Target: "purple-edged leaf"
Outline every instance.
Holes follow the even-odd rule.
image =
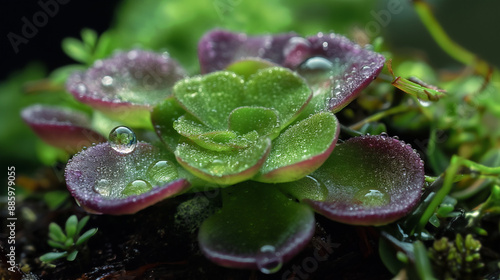
[[[108,59],[96,61],[93,66],[85,72],[79,72],[74,74],[68,79],[67,88],[80,102],[87,104],[131,125],[143,126],[149,122],[149,111],[157,104],[171,94],[174,83],[186,76],[186,72],[169,56],[141,50],[132,50],[128,52],[121,52]]]
[[[250,37],[243,33],[235,33],[223,30],[214,30],[205,34],[200,41],[198,47],[198,55],[200,62],[201,73],[208,73],[224,69],[233,62],[246,58],[252,57],[265,59],[278,64],[282,64],[285,59],[284,49],[289,43],[290,39],[298,36],[294,33],[290,33]]]
[[[174,96],[183,107],[205,125],[217,130],[223,130],[227,129],[228,116],[232,110],[242,105],[244,90],[244,80],[239,76],[233,73],[221,71],[203,76],[199,76],[183,80],[175,85],[174,92]]]
[[[255,106],[271,108],[277,111],[281,127],[283,128],[290,124],[306,106],[312,96],[311,90],[302,78],[285,68],[277,67],[273,67],[260,70],[250,78],[246,85],[245,100],[245,104],[249,106]]]
[[[315,172],[310,175],[325,186],[329,192],[327,198],[320,200],[313,198],[307,198],[303,200],[321,214],[331,219],[345,223],[360,225],[380,225],[392,222],[402,217],[410,211],[419,201],[424,183],[424,172],[423,163],[418,155],[410,146],[390,137],[380,136],[362,136],[360,137],[352,138],[336,147],[328,160]]]
[[[314,212],[305,205],[297,203],[283,194],[276,188],[270,185],[261,184],[254,182],[246,182],[223,190],[223,204],[222,209],[206,220],[201,225],[198,238],[201,250],[207,258],[220,265],[235,268],[258,269],[265,273],[273,273],[278,271],[283,263],[288,261],[305,247],[312,237],[315,227]]]
[[[284,47],[283,52],[285,59],[282,64],[284,66],[289,68],[294,69],[304,61],[311,56],[311,51],[310,42],[306,39],[302,37],[291,37],[287,43]]]
[[[227,66],[225,70],[232,72],[242,77],[246,80],[252,75],[259,71],[259,70],[272,67],[276,67],[281,66],[270,61],[257,58],[246,58],[248,59],[239,60]]]
[[[273,142],[273,146],[267,159],[255,180],[263,182],[275,183],[295,181],[307,175],[315,170],[325,162],[333,150],[337,141],[340,127],[336,118],[331,112],[320,112],[305,119],[289,127],[279,136]]]
[[[177,132],[173,127],[173,122],[186,113],[184,109],[178,104],[174,97],[169,97],[162,102],[155,106],[151,114],[151,122],[153,123],[156,133],[171,152],[174,152],[181,136]]]
[[[195,144],[186,141],[178,145],[175,154],[178,162],[189,171],[196,176],[204,180],[218,184],[225,185],[231,185],[248,179],[252,177],[257,173],[264,162],[269,152],[271,145],[270,139],[264,137],[259,139],[247,148],[230,151],[216,151],[205,149]]]
[[[83,113],[55,107],[42,105],[33,105],[22,110],[21,115],[23,119],[40,138],[46,142],[54,146],[65,150],[70,153],[74,153],[81,150],[84,146],[90,146],[95,143],[106,141],[106,138],[101,135],[90,128],[91,126],[89,118]]]
[[[298,180],[285,183],[277,184],[276,185],[279,189],[295,198],[301,200],[305,199],[318,200],[325,200],[328,196],[328,190],[325,185],[320,182],[315,178],[309,175],[303,178]]]
[[[360,47],[344,37],[332,33],[328,34],[318,33],[320,34],[308,38],[310,45],[309,53],[310,57],[297,67],[297,72],[305,78],[313,90],[314,94],[314,98],[306,112],[312,113],[327,109],[336,112],[343,108],[348,104],[379,74],[383,67],[385,59],[382,55]]]
[[[161,152],[157,147],[144,143],[139,143],[133,152],[127,154],[123,154],[113,149],[109,143],[103,143],[89,148],[74,156],[67,165],[65,174],[67,187],[74,198],[89,212],[119,215],[124,214],[132,214],[164,199],[181,193],[189,188],[189,182],[181,176],[183,172],[172,157]]]

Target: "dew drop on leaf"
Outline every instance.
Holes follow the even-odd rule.
[[[302,76],[311,83],[315,84],[317,81],[321,81],[327,79],[331,76],[334,65],[332,62],[325,58],[321,57],[311,57],[305,61],[299,66],[297,70],[298,74]]]
[[[365,190],[361,190],[355,194],[355,199],[359,201],[364,205],[367,206],[376,207],[386,205],[390,202],[390,196],[386,193],[382,191],[373,189],[366,190],[365,188]]]
[[[367,65],[363,66],[360,70],[360,74],[365,78],[369,78],[368,77],[373,74],[372,73],[373,71],[371,67]]]
[[[121,154],[128,154],[134,151],[137,145],[137,139],[135,134],[130,128],[123,126],[118,126],[111,131],[109,135],[109,141],[112,148],[116,151]]]
[[[260,248],[260,251],[256,258],[257,265],[259,270],[263,273],[268,274],[274,273],[280,270],[283,264],[283,260],[280,254],[277,253],[274,246],[270,245],[265,245]]]
[[[112,77],[110,76],[104,76],[101,80],[101,82],[102,86],[106,87],[110,87],[112,86],[114,81]]]
[[[143,180],[138,179],[140,180],[135,180],[128,184],[125,188],[121,193],[122,195],[127,196],[134,195],[138,195],[147,192],[152,189],[152,185],[148,182]]]
[[[101,179],[97,181],[93,187],[93,190],[97,193],[104,196],[109,196],[111,193],[111,189],[109,181],[105,179]]]
[[[178,178],[178,172],[176,167],[171,161],[162,160],[154,163],[148,168],[147,172],[147,176],[153,185],[158,185],[163,184],[169,182]]]
[[[79,83],[76,87],[76,91],[80,94],[85,94],[87,90],[86,86],[82,83]]]

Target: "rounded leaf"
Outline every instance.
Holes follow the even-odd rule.
[[[363,48],[344,37],[333,33],[327,34],[319,33],[315,36],[308,37],[309,45],[308,55],[310,56],[296,68],[297,72],[306,79],[309,85],[313,89],[314,95],[314,99],[307,110],[308,113],[312,113],[327,109],[336,112],[340,110],[357,97],[361,90],[365,88],[381,71],[384,65],[385,59],[382,55]]]
[[[151,120],[157,134],[168,149],[172,152],[174,152],[180,138],[180,136],[173,127],[173,122],[186,113],[184,109],[179,105],[173,96],[166,99],[162,102],[155,106],[151,114]]]
[[[205,34],[201,39],[198,46],[198,55],[200,62],[201,73],[208,73],[224,69],[230,64],[236,61],[246,58],[261,58],[281,65],[285,58],[285,54],[283,50],[292,37],[296,37],[296,33],[289,33],[270,35],[264,35],[251,37],[243,33],[235,33],[223,30],[214,30]]]
[[[262,136],[273,135],[279,133],[279,121],[277,112],[273,109],[261,107],[239,107],[231,112],[229,119],[229,129],[243,135],[256,130],[257,134]]]
[[[246,84],[245,101],[245,105],[250,106],[255,106],[271,108],[277,111],[281,127],[284,128],[292,122],[306,106],[312,96],[311,90],[306,83],[303,78],[285,68],[279,67],[273,67],[260,70],[250,78]]]
[[[336,118],[331,112],[322,112],[311,116],[289,127],[273,141],[273,146],[269,155],[266,161],[262,167],[258,176],[254,179],[258,181],[271,183],[288,182],[294,181],[302,178],[320,167],[330,155],[334,148],[338,138],[340,127]]]
[[[263,137],[253,143],[247,148],[230,151],[215,151],[206,149],[199,146],[188,141],[179,144],[175,153],[177,159],[180,164],[194,175],[206,181],[223,185],[231,185],[251,178],[259,171],[267,156],[271,147],[271,142],[269,138]]]
[[[179,177],[177,171],[179,167],[171,157],[162,153],[154,146],[144,143],[139,143],[133,152],[124,155],[113,149],[107,142],[89,148],[74,156],[67,165],[65,173],[67,187],[74,198],[89,212],[111,214],[132,214],[165,198],[176,195],[186,190],[190,185],[187,180]]]
[[[91,126],[89,118],[85,114],[78,112],[51,106],[41,105],[33,105],[22,110],[21,115],[23,119],[40,138],[51,145],[65,150],[70,153],[75,153],[85,147],[90,146],[94,143],[106,141],[105,137],[90,128]]]
[[[315,227],[314,213],[310,208],[289,198],[272,186],[253,182],[246,182],[223,190],[223,204],[222,209],[204,221],[200,228],[198,238],[201,249],[207,258],[220,265],[235,268],[258,269],[265,273],[276,272],[282,264],[290,259],[304,248],[312,237]]]
[[[169,96],[172,90],[174,83],[187,76],[185,72],[170,56],[141,50],[133,50],[126,52],[120,52],[108,59],[96,61],[93,66],[85,72],[77,72],[70,77],[67,82],[67,88],[74,95],[76,99],[132,126],[145,126],[149,121],[149,112],[153,106]]]
[[[316,200],[307,198],[303,200],[321,214],[333,220],[355,225],[380,225],[392,222],[402,217],[410,211],[419,201],[424,183],[424,170],[423,163],[418,155],[410,146],[390,137],[384,136],[363,136],[352,138],[341,144],[337,145],[330,157],[318,170],[310,175],[328,189],[328,196],[322,200]]]
[[[199,76],[183,80],[175,85],[174,91],[174,95],[178,102],[191,114],[204,124],[214,129],[222,130],[227,129],[228,116],[232,110],[242,105],[244,90],[244,80],[239,76],[230,72],[221,71],[203,76]]]

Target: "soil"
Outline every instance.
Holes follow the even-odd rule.
[[[62,259],[54,262],[54,266],[44,265],[38,260],[39,256],[52,250],[47,243],[49,222],[55,222],[62,225],[70,215],[75,214],[80,218],[87,214],[70,198],[56,210],[49,210],[38,194],[34,194],[17,205],[17,212],[27,218],[18,218],[23,221],[16,228],[16,255],[21,267],[16,273],[8,273],[6,259],[2,260],[0,279],[52,279],[56,280],[81,279],[207,279],[287,279],[292,280],[309,279],[390,279],[394,276],[383,266],[378,254],[378,231],[371,227],[355,227],[334,222],[318,215],[315,235],[312,240],[302,252],[287,263],[275,274],[267,275],[258,271],[231,269],[218,266],[205,258],[199,250],[193,225],[176,222],[175,215],[178,205],[191,196],[185,195],[164,201],[132,215],[117,216],[101,215],[92,215],[84,231],[97,226],[98,232],[89,241],[86,249],[72,263]],[[2,220],[6,218],[7,213],[2,212]]]

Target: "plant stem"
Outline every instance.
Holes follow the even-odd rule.
[[[445,172],[444,181],[443,186],[437,191],[435,196],[429,205],[420,218],[418,226],[417,231],[421,231],[425,226],[430,218],[433,214],[439,205],[444,199],[446,195],[450,192],[453,185],[455,174],[457,174],[460,166],[462,162],[462,158],[458,157],[459,156],[454,155],[451,160],[450,165]]]
[[[455,155],[452,158],[449,166],[445,172],[443,185],[436,194],[429,205],[420,218],[417,230],[419,231],[423,229],[427,223],[429,219],[433,214],[437,208],[442,202],[444,200],[445,196],[449,194],[452,188],[454,182],[458,179],[463,178],[463,176],[457,175],[458,171],[461,166],[464,166],[470,169],[471,171],[480,172],[481,175],[487,175],[485,176],[493,175],[500,176],[500,167],[489,167]]]
[[[421,279],[434,280],[437,278],[434,278],[432,269],[431,264],[429,258],[427,254],[427,250],[424,244],[420,241],[417,241],[413,243],[413,249],[415,256],[415,264],[416,270]]]
[[[359,130],[364,124],[372,122],[377,121],[387,116],[404,112],[408,110],[408,105],[404,104],[393,107],[384,111],[379,112],[368,117],[361,121],[349,126],[349,129],[355,130]]]
[[[444,30],[432,13],[431,9],[427,3],[422,0],[414,0],[413,2],[416,11],[422,22],[438,45],[449,55],[456,60],[466,65],[473,67],[475,71],[484,76],[487,76],[492,70],[490,65],[485,61],[479,58],[475,55],[452,40]]]

